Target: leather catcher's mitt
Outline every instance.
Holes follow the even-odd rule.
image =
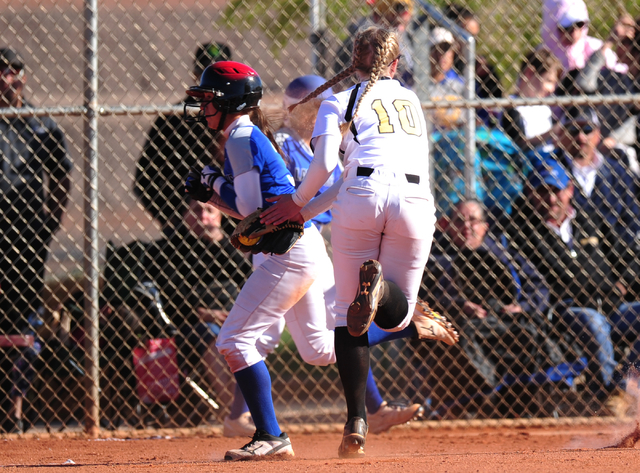
[[[257,210],[243,219],[238,225],[230,237],[230,241],[234,247],[244,252],[250,252],[254,254],[260,253],[281,255],[287,253],[291,249],[304,233],[304,226],[299,223],[289,221],[279,225],[267,225],[260,222],[260,215],[263,209],[259,207]]]
[[[412,320],[417,330],[419,339],[429,339],[441,341],[449,345],[453,345],[459,341],[459,335],[453,326],[445,317],[431,309],[426,302],[418,299],[413,315]]]

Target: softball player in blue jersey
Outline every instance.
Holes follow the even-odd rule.
[[[435,207],[429,187],[427,130],[420,103],[416,95],[394,80],[400,52],[397,33],[375,26],[359,32],[355,40],[352,65],[300,102],[304,103],[345,78],[355,74],[361,83],[324,101],[320,107],[313,134],[314,158],[304,180],[293,195],[271,198],[279,202],[262,213],[263,222],[274,223],[292,218],[307,218],[333,206],[332,239],[336,288],[336,357],[347,404],[348,418],[338,452],[340,457],[362,457],[368,428],[365,405],[365,390],[369,360],[369,329],[372,323],[387,331],[401,331],[407,328],[413,319],[420,338],[436,338],[451,344],[457,342],[457,334],[449,327],[429,321],[416,321],[414,311],[421,279],[429,253],[435,225]],[[333,170],[338,152],[343,153],[345,170],[341,181],[315,199],[316,193]],[[428,337],[420,331],[426,331],[433,335]]]

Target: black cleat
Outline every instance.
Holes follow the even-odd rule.
[[[357,295],[349,307],[347,314],[347,327],[351,336],[355,337],[359,337],[366,333],[375,317],[379,303],[383,296],[384,282],[382,275],[382,271],[381,264],[375,260],[367,260],[360,268],[360,281]]]

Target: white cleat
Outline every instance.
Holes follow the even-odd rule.
[[[293,457],[294,453],[288,436],[284,432],[278,437],[269,434],[261,430],[255,432],[252,441],[241,448],[230,450],[225,453],[224,459],[228,461],[257,460],[262,459],[267,456],[278,457]]]

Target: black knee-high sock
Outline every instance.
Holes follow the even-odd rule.
[[[402,290],[394,283],[390,281],[384,281],[384,294],[380,301],[374,321],[381,329],[390,329],[398,326],[404,319],[408,312],[408,302]]]
[[[366,385],[369,367],[369,352],[368,337],[366,333],[359,337],[354,337],[349,334],[347,327],[336,327],[335,332],[335,346],[338,370],[343,386],[348,412],[348,419],[355,417],[360,417],[366,420],[366,410],[365,403]]]

